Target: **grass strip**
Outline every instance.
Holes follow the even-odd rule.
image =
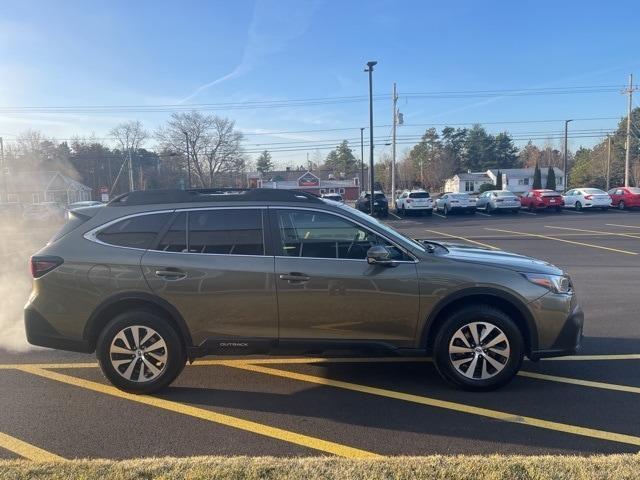
[[[358,480],[407,480],[411,479],[464,480],[569,480],[638,479],[640,470],[640,454],[622,454],[618,455],[584,456],[457,456],[387,457],[379,459],[355,460],[331,457],[291,458],[257,457],[219,457],[155,458],[119,461],[103,460],[77,460],[62,462],[35,462],[23,460],[0,460],[0,480],[33,479],[79,479],[84,480],[101,479],[124,480],[158,479],[275,480],[316,480],[335,479]]]

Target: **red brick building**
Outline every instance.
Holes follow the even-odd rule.
[[[333,172],[324,170],[307,171],[301,170],[288,170],[284,171],[275,171],[262,174],[259,172],[254,172],[247,174],[247,183],[250,188],[269,188],[292,189],[300,190],[319,195],[327,193],[337,193],[343,196],[344,200],[353,200],[357,199],[360,193],[360,173],[344,176],[338,178]]]

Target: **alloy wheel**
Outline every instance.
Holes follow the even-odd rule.
[[[126,380],[134,382],[148,382],[154,380],[160,376],[166,368],[168,357],[167,345],[164,338],[155,330],[147,326],[133,325],[124,328],[115,335],[109,347],[109,359],[114,370]]]
[[[509,340],[503,331],[494,324],[487,322],[472,322],[464,325],[455,332],[451,338],[448,349],[450,362],[458,373],[473,380],[485,380],[493,377],[501,372],[507,364],[509,359],[511,350]]]

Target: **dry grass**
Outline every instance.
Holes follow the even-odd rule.
[[[26,461],[0,461],[0,480],[29,479],[104,479],[123,480],[156,479],[190,479],[250,480],[265,479],[291,480],[295,479],[316,480],[324,479],[373,480],[445,479],[466,480],[544,480],[549,479],[566,480],[639,479],[640,475],[640,454],[584,457],[566,456],[452,456],[392,457],[375,460],[353,460],[330,457],[305,458],[239,457],[197,457],[180,459],[166,458],[118,461],[100,460],[80,460],[56,463],[37,463]]]

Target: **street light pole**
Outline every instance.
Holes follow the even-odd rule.
[[[370,174],[370,213],[373,217],[374,213],[373,205],[374,207],[374,145],[373,122],[373,95],[372,78],[373,68],[377,63],[377,61],[369,61],[365,70],[369,75],[369,112],[370,156],[369,162]]]
[[[568,157],[568,123],[573,120],[565,120],[564,141],[564,159],[563,163],[564,171],[564,180],[563,185],[565,192],[567,189],[569,184],[568,163],[567,161]]]
[[[363,139],[364,127],[361,127],[360,130],[361,136],[360,134],[361,144],[361,169],[360,188],[360,192],[361,194],[364,188],[365,179],[364,174],[364,146]]]

